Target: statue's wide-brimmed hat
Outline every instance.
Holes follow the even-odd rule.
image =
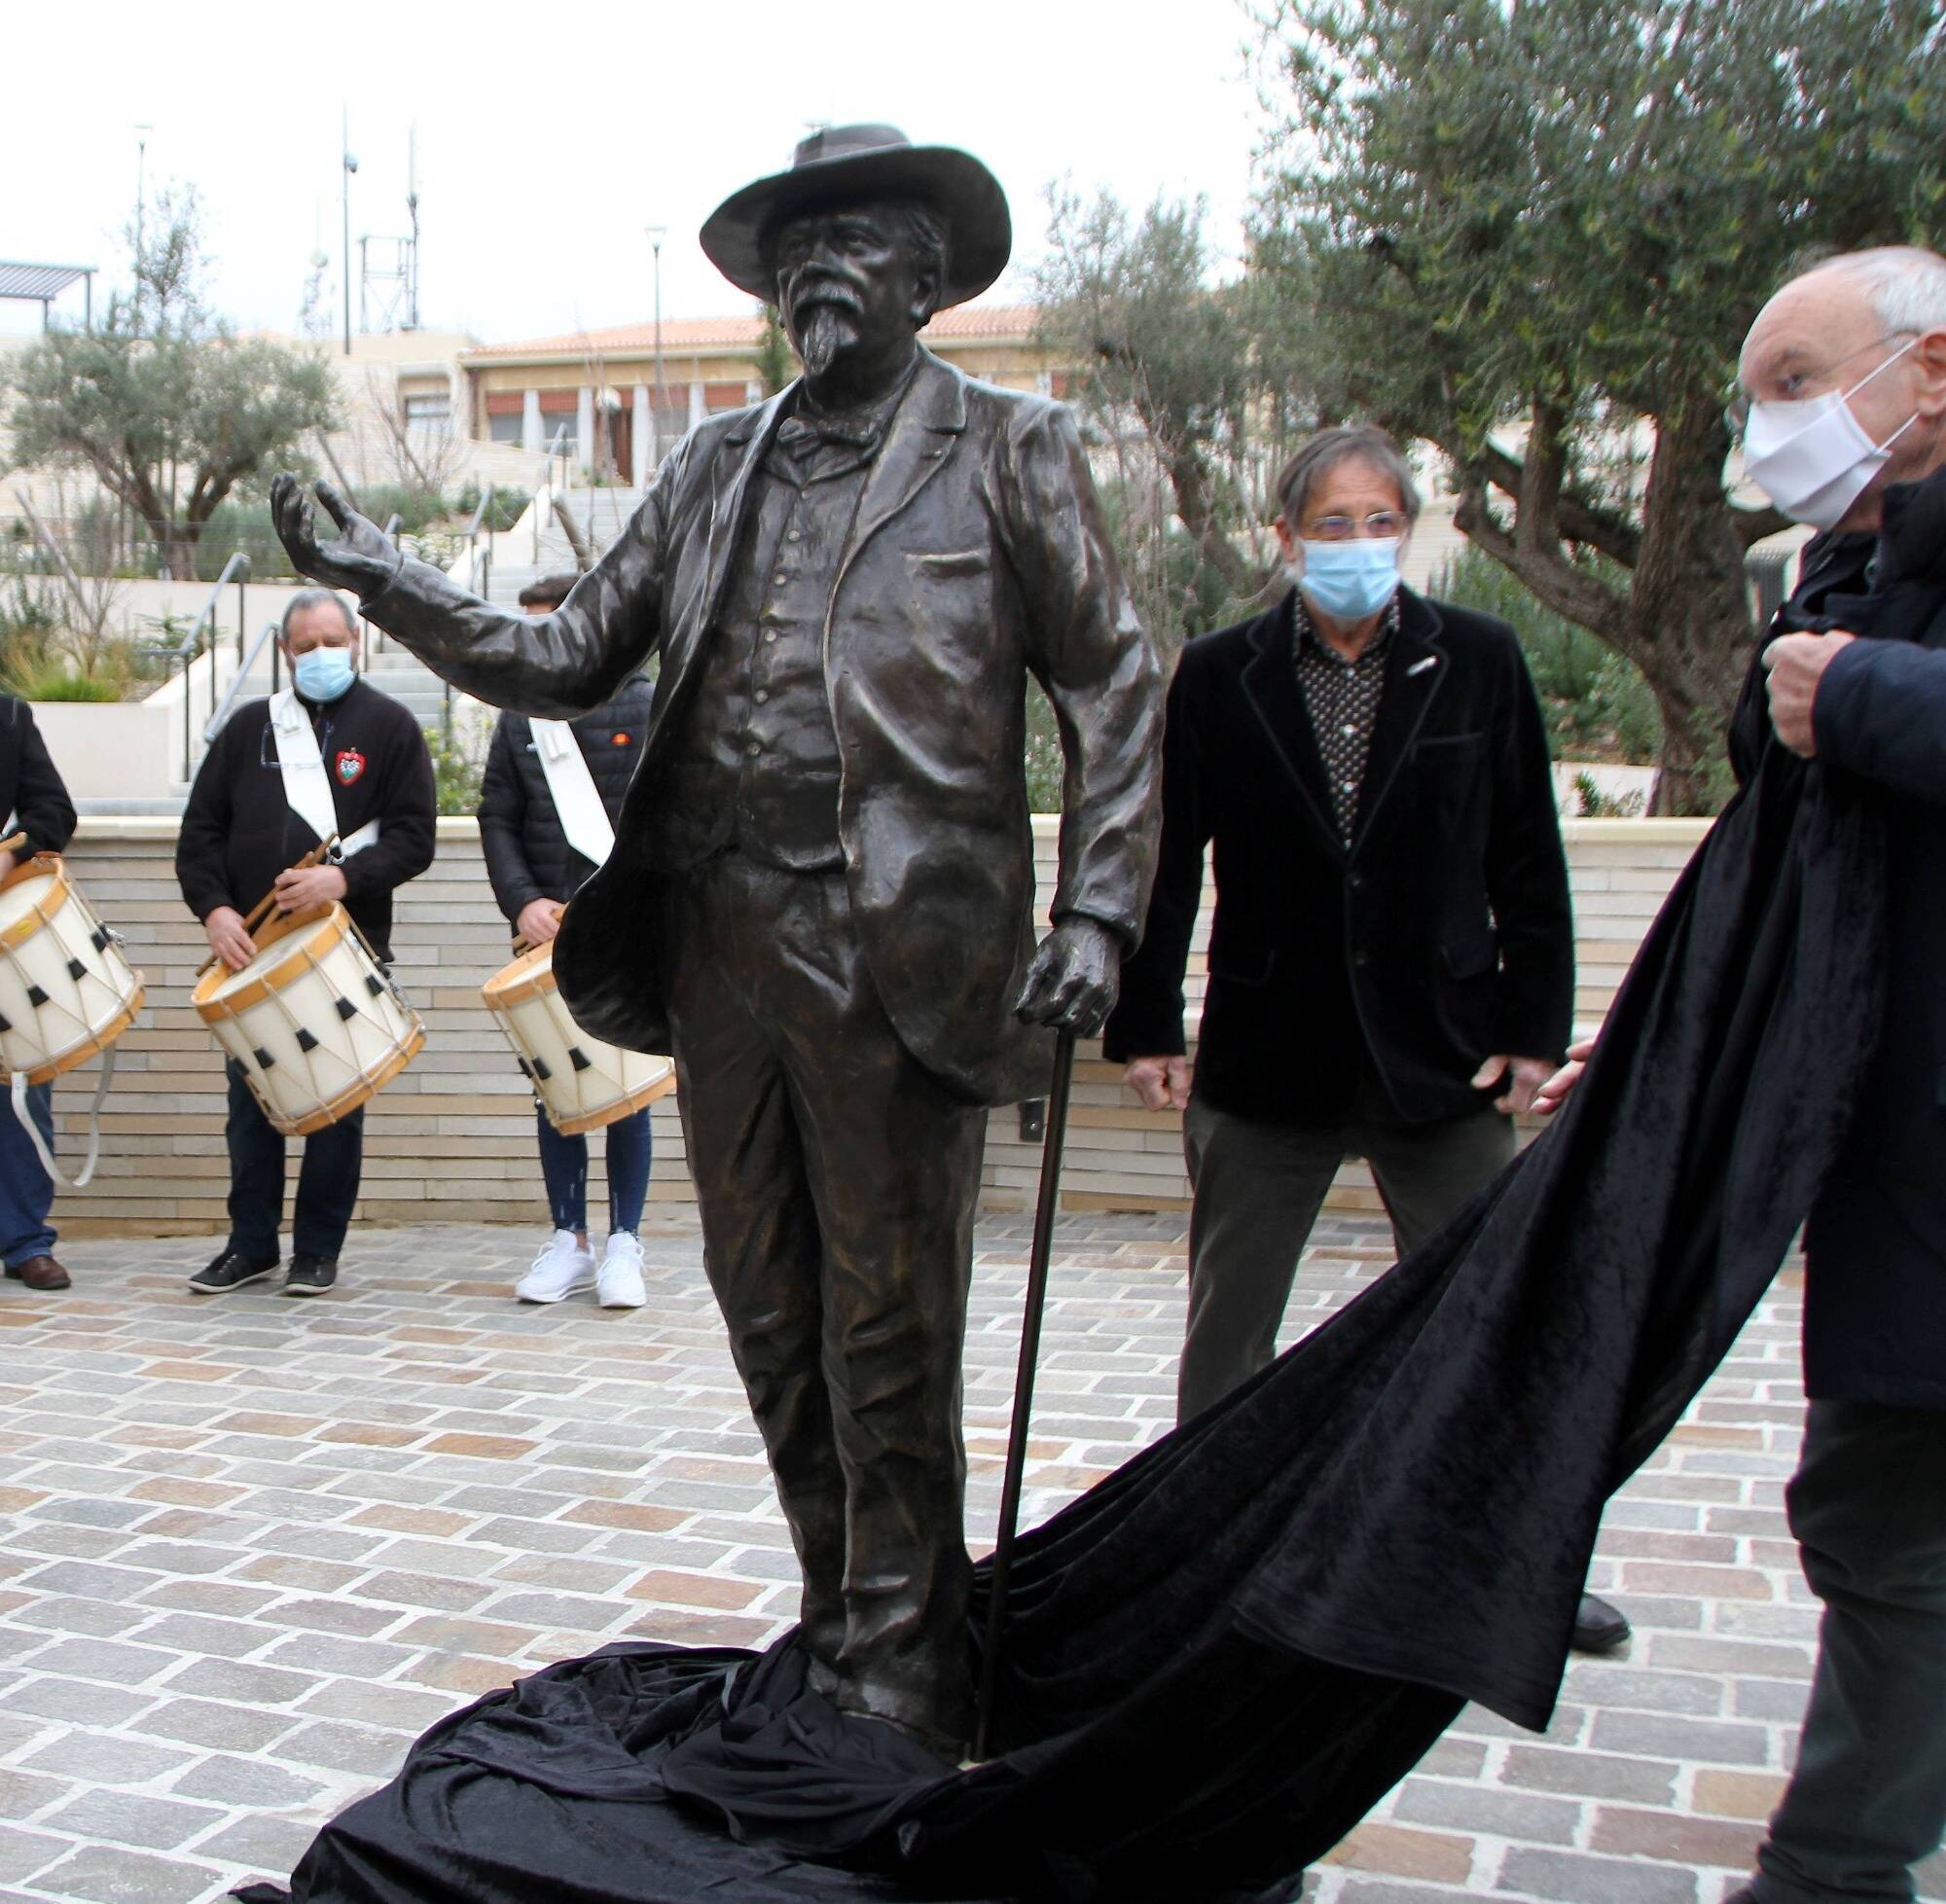
[[[883,196],[916,199],[940,213],[949,227],[947,266],[938,306],[963,304],[990,286],[1005,268],[1011,251],[1011,222],[1005,196],[996,178],[979,160],[955,148],[913,145],[898,128],[879,123],[821,128],[798,144],[790,169],[761,179],[729,196],[704,222],[699,238],[705,254],[734,284],[767,304],[775,300],[775,274],[764,268],[765,239],[781,221],[800,212],[863,197]]]

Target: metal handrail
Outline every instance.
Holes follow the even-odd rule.
[[[529,512],[533,522],[531,561],[538,566],[544,520],[551,511],[553,496],[568,486],[569,468],[566,442],[568,428],[564,422],[558,426],[544,453],[543,477],[531,499]],[[557,458],[560,466],[558,474],[556,468]]]
[[[212,708],[217,704],[217,648],[214,626],[215,611],[223,591],[234,576],[237,593],[239,653],[243,642],[247,612],[246,584],[251,565],[248,555],[239,549],[228,558],[203,606],[180,643],[161,650],[172,668],[176,659],[182,661],[184,689],[183,779],[187,783],[193,776],[193,713],[190,672],[205,629],[209,629],[210,698]]]
[[[279,620],[267,621],[239,659],[238,670],[221,703],[204,727],[202,736],[205,745],[213,741],[227,722],[253,667],[267,643],[272,643],[271,693],[278,689],[278,652],[274,644],[281,631]]]

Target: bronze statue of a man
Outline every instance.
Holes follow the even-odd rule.
[[[1005,268],[1012,234],[998,181],[966,153],[915,146],[887,126],[850,126],[807,138],[789,170],[737,192],[704,224],[703,247],[739,289],[777,305],[806,375],[763,405],[707,418],[672,449],[630,527],[552,616],[532,621],[479,600],[395,548],[320,485],[342,539],[320,545],[296,480],[279,477],[272,498],[279,533],[303,573],[360,593],[366,615],[467,692],[532,715],[564,716],[597,703],[660,650],[652,721],[611,857],[568,912],[555,966],[574,1018],[603,1039],[673,1054],[710,1275],[805,1573],[801,1623],[813,1684],[845,1710],[889,1720],[950,1753],[966,1738],[969,1674],[960,1360],[987,1107],[1045,1089],[1053,1026],[1098,1027],[1144,915],[1158,822],[1160,669],[1126,597],[1073,421],[1060,405],[971,381],[916,341],[934,310],[977,296]],[[1030,671],[1057,708],[1066,761],[1055,929],[1035,948],[1030,822],[1024,782],[1024,694]]]

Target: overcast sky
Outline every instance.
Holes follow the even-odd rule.
[[[216,306],[243,326],[294,329],[312,253],[327,252],[335,321],[341,237],[341,111],[349,107],[352,239],[406,232],[408,130],[417,126],[423,323],[499,341],[648,318],[653,305],[648,224],[664,224],[664,314],[696,317],[748,308],[695,245],[701,220],[732,189],[784,164],[807,121],[891,120],[917,141],[962,145],[991,164],[1010,197],[1016,228],[1014,288],[1043,240],[1049,181],[1110,187],[1129,201],[1206,193],[1222,238],[1234,250],[1249,188],[1256,101],[1245,52],[1254,32],[1241,0],[983,0],[932,7],[896,0],[816,6],[767,0],[443,6],[280,8],[205,0],[179,15],[97,0],[92,4],[12,9],[6,35],[7,101],[0,130],[0,259],[100,265],[110,281],[126,278],[125,230],[136,199],[137,122],[146,122],[148,184],[192,183],[202,196]],[[0,332],[36,329],[38,306],[0,305]]]

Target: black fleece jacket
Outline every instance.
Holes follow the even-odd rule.
[[[389,958],[393,889],[425,871],[434,858],[436,803],[431,763],[423,733],[406,708],[359,679],[340,699],[320,706],[307,703],[331,789],[341,838],[378,818],[382,838],[343,862],[346,909],[381,957]],[[318,836],[286,803],[267,700],[242,705],[211,744],[195,780],[180,831],[175,869],[185,901],[199,919],[225,905],[246,915],[270,890],[277,875],[315,846]]]

